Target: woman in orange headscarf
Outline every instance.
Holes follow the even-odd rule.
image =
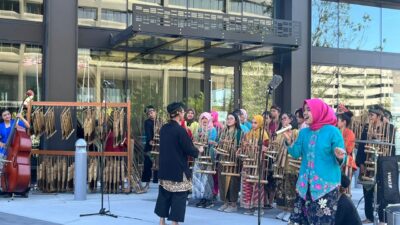
[[[243,194],[242,194],[240,203],[241,207],[246,208],[245,214],[255,214],[258,212],[254,210],[257,207],[259,198],[258,193],[258,184],[253,182],[246,181],[245,174],[242,183],[242,190]],[[250,132],[246,134],[245,139],[246,144],[254,143],[253,144],[259,143],[258,142],[260,135],[263,131],[262,129],[263,125],[263,117],[260,115],[254,115],[252,122],[252,128]],[[261,184],[261,195],[260,197],[261,205],[264,205],[265,193],[264,190],[264,185]],[[264,130],[264,134],[262,139],[263,141],[263,145],[266,146],[268,145],[268,136],[267,131]],[[243,168],[242,173],[246,174],[246,168]],[[246,152],[241,152],[245,155],[246,155]],[[260,212],[263,213],[263,211]]]

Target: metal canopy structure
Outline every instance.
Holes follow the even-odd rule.
[[[201,57],[205,59],[218,59],[223,58],[228,60],[243,61],[262,60],[267,57],[285,52],[296,50],[299,46],[301,41],[301,26],[299,22],[287,20],[280,20],[261,17],[254,17],[208,12],[177,8],[173,8],[140,4],[133,4],[132,11],[132,25],[118,34],[110,37],[110,44],[113,50],[117,50],[140,53],[136,58],[141,58],[153,54],[157,54],[174,55],[169,61],[188,56]]]

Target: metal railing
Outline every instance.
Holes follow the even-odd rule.
[[[219,41],[221,40],[253,44],[281,44],[286,45],[299,46],[301,41],[301,26],[300,22],[287,20],[280,20],[268,18],[243,16],[223,13],[208,12],[158,6],[145,5],[141,4],[133,4],[132,25],[132,31],[140,33],[158,34],[161,36],[182,37],[187,38],[213,40]]]

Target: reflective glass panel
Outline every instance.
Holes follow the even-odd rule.
[[[247,110],[249,117],[253,115],[260,114],[265,110],[265,98],[267,89],[267,85],[271,79],[273,72],[273,68],[272,64],[265,63],[259,62],[249,62],[242,64],[242,98],[243,108]]]
[[[128,11],[127,7],[131,8],[132,3],[128,3],[128,0],[78,0],[78,25],[104,27],[118,29],[124,29],[127,27]]]
[[[338,15],[338,3],[334,1],[312,0],[312,31],[311,38],[312,46],[323,47],[338,48],[338,26],[339,22]]]
[[[323,98],[328,104],[332,106],[337,104],[338,99],[338,68],[335,66],[313,65],[311,69],[312,74],[311,79],[311,96],[314,98]]]
[[[189,4],[189,8],[194,8],[203,9],[214,10],[223,11],[224,9],[224,0],[188,0]]]
[[[19,107],[20,103],[23,99],[27,90],[33,90],[35,93],[35,100],[42,100],[42,90],[43,85],[42,76],[42,49],[40,46],[36,46],[24,44],[20,44],[0,43],[0,107],[7,108],[14,108]]]
[[[0,18],[13,19],[27,20],[34,21],[43,21],[43,12],[44,14],[43,0],[28,1],[10,0],[0,0]],[[21,3],[23,4],[21,7]]]
[[[211,67],[211,109],[220,112],[221,120],[225,117],[223,115],[233,110],[234,104],[233,100],[234,98],[234,67],[217,66],[213,65]]]
[[[312,65],[312,81],[311,92],[313,97],[323,98],[326,102],[332,106],[342,103],[348,106],[355,114],[359,114],[370,106],[379,104],[384,106],[386,108],[393,108],[392,112],[397,110],[400,115],[400,108],[396,108],[395,97],[397,92],[400,92],[399,86],[400,82],[398,78],[399,72],[397,71],[376,68],[356,67],[344,66]]]
[[[78,66],[77,89],[77,100],[87,102],[100,102],[106,99],[109,102],[124,102],[126,98],[124,83],[125,81],[125,53],[113,51],[96,51],[88,49],[78,49]],[[112,88],[103,89],[102,84],[104,80],[110,81],[114,84]],[[105,98],[104,93],[108,93]]]
[[[244,15],[248,14],[249,15],[255,15],[266,16],[272,18],[273,4],[272,0],[247,0],[241,1],[243,0],[229,0],[230,8],[230,12],[241,13],[242,13],[242,9]]]
[[[195,112],[200,112],[204,111],[204,77],[203,73],[197,72],[189,72],[188,75],[188,96],[187,105],[193,108],[197,111]]]
[[[169,0],[169,5],[176,6],[188,7],[187,6],[187,0]]]
[[[352,49],[363,50],[376,51],[380,51],[380,39],[381,31],[380,33],[381,19],[380,20],[381,13],[381,9],[377,7],[367,6],[354,4],[344,3],[339,3],[339,48]]]
[[[399,42],[400,35],[400,31],[398,23],[400,20],[400,10],[398,9],[391,9],[383,8],[382,11],[382,48],[384,52],[389,52],[400,53],[400,40]]]

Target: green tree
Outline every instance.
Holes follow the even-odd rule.
[[[272,73],[273,65],[263,62],[259,62],[253,61],[242,64],[242,92],[243,108],[246,109],[250,117],[257,114],[262,114],[265,108],[265,98],[267,89],[267,85],[272,77]],[[273,103],[271,101],[270,105]]]

